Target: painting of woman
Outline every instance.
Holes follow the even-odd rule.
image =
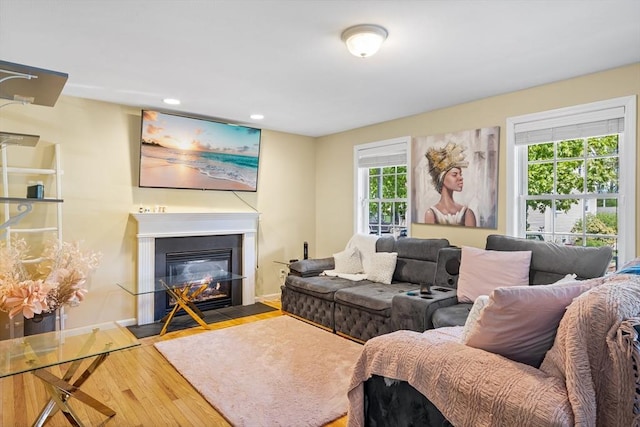
[[[440,224],[459,225],[476,227],[476,218],[473,210],[459,203],[454,200],[454,192],[461,192],[464,184],[462,169],[468,167],[468,162],[464,161],[464,148],[454,143],[449,143],[441,149],[430,147],[425,155],[428,160],[429,173],[433,184],[440,197],[439,202],[428,208],[425,213],[424,222],[428,224]]]
[[[470,227],[497,228],[497,175],[499,127],[493,127],[425,137],[414,137],[412,144],[412,217],[414,223],[463,226]]]

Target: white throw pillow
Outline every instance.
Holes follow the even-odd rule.
[[[489,301],[489,295],[479,295],[473,305],[465,322],[462,334],[462,343],[466,342],[468,336],[478,320],[482,311]]]
[[[458,302],[472,303],[481,295],[489,295],[496,287],[519,286],[529,285],[529,273],[531,257],[531,251],[497,251],[468,247],[463,247],[461,251],[461,261],[457,289]]]
[[[380,236],[375,235],[358,233],[353,235],[347,244],[346,248],[352,248],[354,247],[358,249],[364,273],[368,273],[370,262],[371,264],[371,255],[376,253],[376,243]]]
[[[385,284],[390,284],[392,280],[396,265],[397,257],[397,253],[393,252],[377,252],[370,255],[370,261],[369,270],[366,272],[368,280]]]
[[[352,247],[344,250],[344,251],[334,254],[333,254],[335,266],[333,272],[340,273],[354,274],[363,272],[363,269],[359,251],[356,247]]]

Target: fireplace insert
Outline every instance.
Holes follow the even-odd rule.
[[[231,281],[225,279],[231,271],[231,249],[216,249],[214,250],[172,253],[167,254],[166,263],[168,285],[178,287],[191,286],[197,289],[204,281],[214,283],[194,299],[194,303],[202,311],[231,305]],[[174,299],[165,293],[166,303],[166,309],[170,311],[176,303]]]
[[[197,296],[194,300],[195,305],[202,311],[242,304],[242,285],[241,280],[224,280],[231,274],[241,274],[241,237],[234,235],[223,236],[201,236],[157,239],[162,242],[156,241],[156,277],[166,277],[167,285],[176,287],[185,286],[199,287],[202,283],[211,281],[212,285]],[[155,298],[154,319],[159,321],[174,308],[176,301],[167,293],[157,293]],[[178,315],[187,313],[180,309]]]

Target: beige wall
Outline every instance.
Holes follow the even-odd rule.
[[[85,302],[69,310],[68,324],[72,326],[102,321],[134,318],[135,314],[134,299],[116,286],[117,282],[135,280],[136,225],[129,215],[141,206],[166,205],[169,212],[214,211],[249,211],[253,207],[260,212],[258,240],[259,251],[256,290],[258,296],[278,294],[280,284],[279,271],[282,266],[273,261],[302,257],[303,240],[312,241],[315,234],[315,150],[313,138],[265,130],[262,134],[261,157],[257,193],[237,193],[244,202],[231,192],[137,188],[140,123],[140,109],[107,103],[62,96],[54,108],[15,105],[4,107],[0,113],[0,129],[4,131],[42,135],[37,148],[9,147],[9,161],[40,167],[47,167],[47,155],[40,156],[40,152],[47,152],[51,143],[60,143],[63,174],[63,238],[68,241],[81,241],[83,247],[101,251],[103,258],[101,266],[90,280],[90,290]],[[50,215],[55,206],[38,206],[20,226],[37,225],[45,214]],[[23,196],[21,188],[16,195]]]
[[[483,247],[488,234],[506,232],[506,119],[509,117],[619,97],[640,94],[640,63],[629,66],[511,93],[374,125],[320,138],[317,142],[316,187],[316,250],[321,255],[329,255],[342,249],[345,243],[353,233],[353,185],[345,184],[353,181],[353,145],[405,136],[425,136],[500,125],[499,199],[498,230],[460,228],[447,226],[412,224],[410,233],[414,237],[446,237],[454,244]],[[636,228],[636,251],[640,244],[640,227]],[[636,164],[640,164],[640,149],[637,149]],[[636,204],[640,205],[640,197],[636,197]],[[636,225],[638,220],[636,205]],[[381,100],[381,109],[385,105]]]

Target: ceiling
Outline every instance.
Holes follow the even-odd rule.
[[[69,73],[69,78],[62,94],[146,108],[152,108],[201,115],[256,127],[311,136],[321,136],[637,62],[640,62],[640,0],[460,0],[390,1],[320,0],[64,0],[50,1],[0,0],[0,60]],[[339,36],[345,28],[362,22],[383,25],[390,35],[377,55],[363,60],[349,54]],[[183,102],[177,108],[162,104],[162,98],[175,97]],[[248,118],[254,112],[266,116],[261,122]]]

